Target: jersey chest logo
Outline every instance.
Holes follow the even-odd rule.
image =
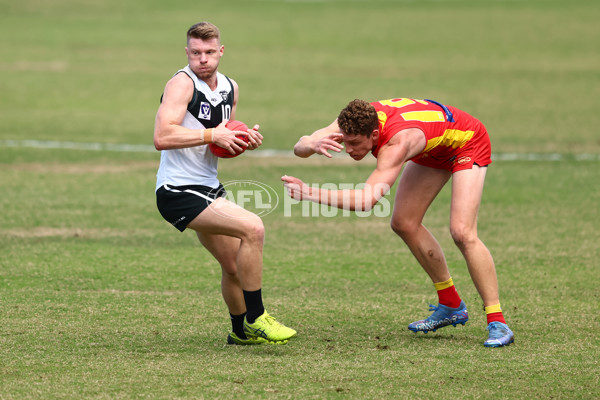
[[[200,107],[198,118],[208,120],[212,119],[211,118],[211,107],[210,103],[206,102],[201,102]]]

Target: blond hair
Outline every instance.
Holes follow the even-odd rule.
[[[187,41],[189,42],[190,39],[193,38],[205,40],[216,39],[220,42],[220,32],[218,28],[213,24],[209,22],[204,21],[195,24],[188,29],[187,34]]]

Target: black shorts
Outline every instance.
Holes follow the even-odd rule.
[[[216,188],[212,188],[207,186],[197,185],[174,186],[165,184],[156,191],[157,206],[159,211],[165,220],[172,224],[176,228],[182,232],[186,229],[187,225],[219,197],[226,197],[226,192],[224,188],[221,184]]]

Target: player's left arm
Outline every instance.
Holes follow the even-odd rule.
[[[290,196],[297,200],[307,200],[340,208],[355,211],[367,211],[372,209],[383,196],[387,194],[399,175],[406,160],[418,154],[425,146],[425,136],[420,129],[410,128],[398,132],[379,152],[376,167],[367,180],[362,190],[330,190],[319,188],[312,188],[297,178],[287,176],[281,177]]]
[[[302,136],[294,146],[294,154],[299,157],[306,158],[314,154],[319,154],[332,159],[332,155],[329,151],[339,152],[343,149],[342,140],[343,135],[341,132],[336,119],[329,125],[314,132],[310,135]]]
[[[247,150],[253,150],[257,148],[262,144],[263,137],[258,131],[260,127],[257,123],[252,128],[248,130],[247,135],[248,141],[248,145]],[[231,120],[235,120],[235,116],[237,108],[239,97],[239,88],[238,84],[234,80],[230,78],[232,84],[234,89],[234,94],[232,110],[230,118]]]

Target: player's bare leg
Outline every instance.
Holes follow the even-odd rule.
[[[239,243],[235,258],[235,263],[241,286],[244,290],[253,291],[260,289],[262,285],[262,256],[264,236],[264,226],[260,217],[225,199],[219,198],[192,221],[188,227],[203,235],[224,235],[239,239]]]
[[[458,295],[452,281],[443,252],[438,242],[428,230],[423,226],[422,221],[427,209],[451,176],[450,172],[444,170],[429,168],[410,162],[405,167],[398,186],[391,226],[394,230],[405,242],[431,279],[438,292],[439,302],[437,306],[431,305],[429,310],[435,312],[425,319],[416,321],[408,325],[408,329],[417,332],[435,331],[439,328],[451,325],[464,324],[468,321],[468,313],[465,305]]]
[[[246,312],[246,308],[243,296],[242,288],[238,274],[238,269],[236,261],[240,246],[240,239],[234,237],[222,235],[214,235],[200,232],[196,232],[199,239],[202,244],[215,258],[221,266],[222,272],[222,276],[221,285],[222,295],[229,310],[232,315],[241,315]]]
[[[201,240],[209,235],[215,235],[228,236],[239,240],[227,242],[233,250],[237,250],[234,262],[232,256],[217,258],[219,262],[223,261],[226,267],[222,266],[224,274],[224,282],[228,286],[223,288],[224,294],[235,303],[239,301],[236,278],[232,274],[235,267],[246,309],[246,313],[243,323],[243,329],[247,339],[241,338],[232,332],[227,339],[230,344],[255,344],[267,341],[275,343],[286,343],[292,337],[296,335],[296,331],[278,322],[264,310],[261,296],[264,231],[264,226],[261,219],[256,215],[223,198],[218,198],[187,226],[195,230]],[[221,252],[212,247],[211,253],[221,255]]]
[[[477,235],[477,217],[483,189],[487,168],[475,165],[472,169],[460,171],[453,174],[450,229],[452,237],[465,258],[472,279],[483,301],[487,317],[489,336],[483,344],[487,347],[499,347],[508,345],[514,342],[514,335],[506,323],[500,306],[497,276],[493,259],[489,251]]]
[[[465,258],[471,277],[486,307],[499,303],[499,298],[497,277],[493,259],[488,249],[478,236],[477,229],[477,219],[487,168],[475,165],[472,169],[460,171],[453,174],[452,183],[452,195],[450,221],[450,230],[453,239]]]
[[[408,161],[404,168],[398,185],[391,222],[392,229],[402,238],[422,267],[434,282],[441,282],[447,280],[450,276],[443,251],[435,238],[422,223],[425,213],[437,195],[452,175],[447,171],[425,167]]]
[[[222,295],[229,311],[232,325],[232,332],[228,334],[227,341],[230,344],[250,345],[266,343],[267,341],[262,338],[248,338],[245,334],[243,327],[243,323],[246,315],[246,305],[240,280],[238,275],[237,258],[241,242],[240,238],[222,235],[214,235],[201,232],[196,232],[199,239],[202,244],[215,258],[221,266],[222,271],[221,286]]]

